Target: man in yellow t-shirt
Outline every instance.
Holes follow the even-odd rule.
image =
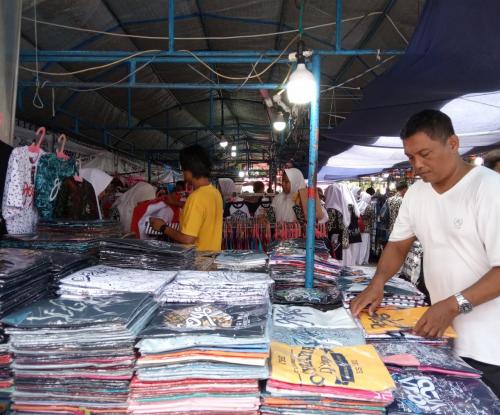
[[[152,228],[161,232],[176,242],[183,244],[195,244],[197,251],[220,251],[222,242],[223,216],[223,202],[220,192],[210,184],[209,178],[211,169],[211,162],[208,154],[201,146],[195,145],[182,150],[180,154],[180,161],[186,183],[192,184],[195,190],[187,199],[180,220],[180,231],[168,227],[163,220],[156,218],[150,218]]]

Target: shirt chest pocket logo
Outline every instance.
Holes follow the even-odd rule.
[[[455,228],[459,230],[462,229],[464,223],[463,218],[457,218],[457,217],[453,219],[453,224]]]

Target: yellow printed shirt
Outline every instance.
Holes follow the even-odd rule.
[[[220,251],[222,242],[223,218],[223,204],[221,194],[216,188],[211,185],[206,185],[198,188],[188,197],[181,217],[181,227],[180,229],[182,233],[196,238],[195,244],[197,251]]]
[[[330,348],[317,348],[301,346],[291,346],[277,342],[271,342],[271,379],[274,380],[298,385],[336,387],[380,392],[389,391],[395,388],[394,382],[385,365],[372,345],[363,345],[347,347]]]
[[[359,320],[364,330],[368,335],[385,334],[390,332],[407,331],[413,330],[420,319],[429,308],[430,307],[417,307],[415,308],[400,309],[388,308],[378,308],[376,312],[371,316],[366,311],[362,311],[359,316]],[[456,338],[456,333],[452,327],[448,327],[444,333],[444,337],[451,338]]]

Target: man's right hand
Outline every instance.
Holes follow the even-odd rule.
[[[371,317],[381,303],[383,299],[384,295],[384,284],[382,284],[372,281],[365,290],[361,293],[352,301],[350,306],[353,316],[357,317],[361,311],[368,307],[368,311]]]

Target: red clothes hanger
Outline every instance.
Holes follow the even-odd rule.
[[[70,158],[64,151],[65,145],[67,141],[65,134],[61,134],[58,139],[58,144],[61,144],[60,148],[56,152],[56,154],[57,158],[68,161]],[[61,143],[62,141],[62,145]]]
[[[38,141],[36,144],[35,142],[28,147],[29,152],[34,153],[39,153],[41,150],[41,145],[45,137],[46,133],[46,128],[44,127],[40,127],[36,132],[37,137],[39,137]]]

